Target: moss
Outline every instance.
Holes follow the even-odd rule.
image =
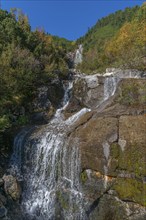
[[[145,81],[141,81],[133,79],[128,80],[127,78],[126,81],[124,81],[122,82],[120,94],[117,100],[120,104],[129,105],[134,105],[145,104],[146,102],[146,83]]]
[[[108,172],[108,174],[113,176],[117,176],[117,175],[119,164],[120,149],[120,145],[119,147],[118,143],[112,143],[110,146],[110,162]]]
[[[135,143],[131,144],[132,143],[127,143],[127,145],[124,151],[122,151],[120,147],[117,143],[113,143],[111,146],[111,158],[116,160],[117,161],[117,165],[116,172],[120,172],[117,170],[122,170],[126,172],[124,173],[130,174],[130,173],[134,174],[135,179],[129,178],[125,178],[119,177],[113,187],[114,191],[115,189],[119,195],[120,199],[127,200],[129,200],[140,204],[144,206],[146,206],[146,199],[145,195],[146,189],[146,184],[143,184],[142,179],[142,177],[146,175],[145,162],[145,145],[139,143],[139,144]],[[111,159],[111,163],[112,165],[112,161]]]
[[[118,158],[120,154],[120,148],[118,144],[119,143],[112,143],[111,146],[110,151],[110,155],[111,153],[112,158]]]
[[[146,206],[146,199],[144,191],[145,193],[146,191],[146,185],[139,181],[135,179],[122,178],[118,178],[116,183],[113,187],[113,188],[118,194],[120,198],[120,199],[125,200],[130,200],[140,204],[144,206]]]
[[[82,183],[85,183],[87,181],[88,177],[86,171],[84,170],[81,174],[81,179]]]
[[[142,175],[146,175],[145,162],[145,146],[143,146],[139,147],[139,146],[135,144],[136,145],[129,145],[125,150],[124,152],[120,151],[120,156],[119,154],[118,160],[119,168],[125,170],[129,171],[130,172],[134,172],[136,176],[136,177],[140,177]]]

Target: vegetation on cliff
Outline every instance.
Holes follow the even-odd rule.
[[[6,11],[0,10],[0,134],[3,132],[14,123],[14,117],[12,117],[13,113],[20,107],[22,106],[26,107],[26,111],[34,96],[38,86],[46,84],[50,81],[55,78],[61,78],[65,77],[68,73],[68,60],[66,57],[66,53],[72,49],[73,45],[71,42],[65,39],[50,35],[45,33],[44,30],[38,29],[32,31],[29,23],[28,18],[21,10],[17,9],[12,9],[10,13]],[[24,117],[20,117],[19,121],[15,121],[16,124],[25,124],[28,120]]]
[[[98,21],[95,26],[94,26],[88,31],[86,35],[77,40],[77,44],[83,44],[84,50],[83,58],[83,62],[77,67],[82,71],[87,73],[91,73],[94,71],[100,72],[104,71],[108,67],[113,67],[128,68],[144,70],[145,68],[145,61],[144,63],[146,38],[145,31],[146,31],[145,26],[145,20],[146,6],[144,3],[141,7],[137,6],[131,8],[127,8],[123,11],[119,10],[112,14],[99,20]]]

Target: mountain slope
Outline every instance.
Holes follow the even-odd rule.
[[[93,71],[104,71],[106,67],[124,67],[128,68],[145,69],[144,64],[142,59],[139,59],[144,56],[145,42],[146,42],[145,35],[145,26],[144,28],[145,20],[146,6],[144,3],[141,7],[137,6],[131,8],[127,8],[123,11],[118,11],[98,21],[95,26],[90,29],[85,36],[77,40],[77,44],[83,44],[84,50],[83,58],[83,63],[78,67],[81,71],[89,73]]]
[[[39,86],[48,85],[52,80],[56,79],[60,80],[68,76],[68,61],[66,57],[66,53],[71,50],[72,46],[72,42],[68,41],[68,40],[47,34],[42,30],[38,29],[32,32],[27,16],[25,16],[21,10],[16,9],[12,9],[10,14],[6,11],[0,10],[0,136],[6,129],[10,127],[14,124],[16,126],[20,124],[28,123],[27,114],[28,113]],[[18,109],[23,106],[25,109],[26,115],[23,117],[17,117],[14,121],[14,112],[16,113]]]

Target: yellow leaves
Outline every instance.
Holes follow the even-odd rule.
[[[145,53],[146,37],[146,30],[145,23],[143,19],[139,20],[135,19],[131,22],[125,23],[116,35],[110,41],[105,44],[104,52],[107,59],[108,59],[108,63],[119,67],[121,66],[127,68],[145,69],[144,63],[142,59]]]
[[[45,34],[44,30],[40,29],[38,29],[37,28],[36,33],[38,37],[46,46],[51,44],[53,40],[52,36],[48,35]]]
[[[105,50],[105,54],[110,57],[114,56],[118,56],[123,52],[121,51],[125,51],[125,53],[128,53],[129,50],[132,50],[132,48],[141,46],[142,47],[144,46],[146,38],[145,34],[146,29],[143,20],[142,22],[138,22],[134,21],[133,22],[124,24],[124,26],[123,26],[115,37],[111,39],[111,41],[106,44]]]
[[[20,104],[21,104],[22,100],[23,97],[19,95],[15,96],[12,97],[13,102],[17,104],[17,105]]]
[[[52,40],[52,36],[46,35],[45,38],[45,43],[47,44],[51,44],[53,39]]]

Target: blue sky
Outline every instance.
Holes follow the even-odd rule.
[[[45,0],[47,1],[41,0],[17,0],[19,1],[11,0],[0,0],[1,2],[2,9],[10,10],[10,8],[16,7],[22,9],[24,13],[28,15],[32,29],[34,29],[37,27],[43,27],[48,33],[62,37],[64,37],[70,40],[75,40],[86,33],[89,27],[93,26],[99,18],[107,15],[120,9],[124,9],[126,7],[131,7],[135,5],[140,5],[145,1],[139,0],[140,1],[134,0],[116,0],[118,1],[104,0],[101,1],[97,0],[73,0],[75,1],[67,0],[64,1],[60,0]]]

